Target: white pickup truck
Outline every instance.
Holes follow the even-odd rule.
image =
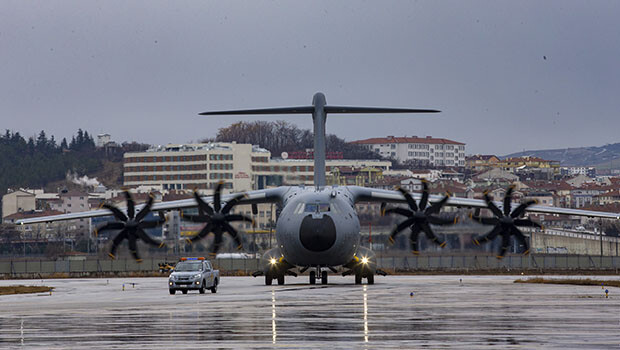
[[[178,289],[184,294],[187,294],[188,290],[198,290],[202,295],[208,288],[212,293],[216,293],[220,278],[219,274],[219,270],[214,270],[209,260],[205,260],[202,256],[198,258],[181,258],[181,262],[177,263],[173,271],[169,277],[169,290],[170,294],[175,294]]]

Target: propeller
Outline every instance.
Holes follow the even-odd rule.
[[[484,199],[489,210],[493,213],[494,217],[489,218],[485,217],[480,217],[477,211],[471,218],[485,225],[494,225],[494,228],[482,237],[474,238],[473,242],[477,245],[491,241],[497,237],[498,235],[502,237],[502,241],[500,251],[496,258],[502,259],[510,245],[510,237],[513,236],[525,247],[524,255],[529,254],[529,247],[524,235],[518,227],[532,227],[543,228],[541,225],[528,218],[520,218],[525,212],[528,207],[538,202],[534,200],[523,202],[515,209],[511,211],[512,201],[512,194],[514,190],[514,185],[509,187],[505,194],[503,201],[503,211],[496,206],[491,199],[487,191],[484,192]]]
[[[410,237],[412,253],[419,254],[418,241],[419,232],[424,232],[427,238],[437,244],[441,247],[445,247],[446,243],[436,236],[429,225],[447,225],[455,223],[457,219],[447,219],[436,216],[450,197],[450,192],[446,196],[439,201],[427,207],[429,195],[429,191],[427,182],[422,180],[423,190],[419,205],[412,196],[405,189],[397,188],[403,195],[408,203],[409,209],[401,208],[392,208],[381,211],[387,214],[395,213],[407,217],[407,219],[399,224],[391,233],[389,239],[392,245],[394,242],[394,237],[409,226],[411,232]]]
[[[188,243],[193,243],[198,240],[202,239],[210,233],[214,233],[214,243],[210,249],[210,254],[215,255],[221,246],[223,239],[223,235],[226,231],[232,237],[237,245],[239,251],[242,247],[242,243],[237,230],[230,225],[230,222],[240,221],[253,222],[252,218],[238,214],[229,214],[232,208],[240,202],[246,195],[242,193],[234,196],[222,207],[221,198],[221,192],[223,185],[222,181],[216,186],[213,198],[213,207],[204,201],[200,196],[197,191],[193,192],[198,205],[199,215],[183,215],[183,218],[193,222],[206,223],[200,232],[194,237],[187,239]]]
[[[115,260],[115,254],[119,244],[127,238],[130,251],[132,255],[138,263],[142,261],[137,250],[137,240],[141,240],[149,244],[160,247],[165,246],[164,242],[157,241],[149,236],[144,230],[156,227],[164,222],[163,216],[160,216],[160,220],[144,220],[153,205],[154,198],[152,194],[149,194],[149,198],[146,204],[136,215],[135,210],[135,203],[130,192],[125,189],[124,193],[127,205],[127,215],[117,207],[103,202],[101,207],[110,210],[117,221],[109,222],[100,227],[95,230],[96,235],[100,232],[107,230],[121,230],[113,240],[112,247],[109,256]]]

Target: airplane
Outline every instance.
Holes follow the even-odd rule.
[[[107,205],[99,210],[20,220],[17,224],[26,224],[102,216],[114,215],[118,221],[98,229],[121,229],[113,241],[111,253],[112,259],[119,244],[126,238],[133,256],[138,259],[136,240],[143,240],[149,244],[160,246],[164,244],[149,237],[142,229],[154,226],[157,222],[143,220],[149,211],[180,210],[199,207],[199,215],[187,215],[188,220],[205,223],[204,228],[187,242],[193,243],[212,233],[215,237],[210,250],[214,255],[219,250],[225,233],[229,234],[241,249],[243,245],[238,233],[229,223],[235,221],[253,221],[249,217],[230,213],[234,206],[245,204],[276,203],[281,209],[275,228],[277,246],[263,254],[263,269],[254,275],[264,275],[266,285],[271,285],[274,279],[280,285],[284,284],[284,275],[298,275],[290,269],[299,268],[300,274],[309,269],[309,284],[315,284],[319,278],[322,284],[328,284],[328,271],[337,272],[337,268],[344,269],[343,275],[355,275],[355,284],[361,284],[363,279],[373,285],[375,274],[382,273],[377,268],[375,252],[360,244],[360,223],[355,208],[357,202],[379,202],[383,214],[398,214],[407,218],[390,233],[390,240],[409,227],[412,252],[418,254],[418,235],[423,231],[430,240],[441,246],[445,245],[432,231],[431,225],[445,225],[453,222],[437,216],[444,205],[480,209],[489,209],[495,217],[491,218],[480,217],[478,211],[471,218],[494,227],[490,232],[473,240],[478,244],[488,242],[499,236],[503,237],[499,257],[504,255],[512,236],[526,246],[524,254],[528,254],[527,243],[518,226],[535,227],[537,223],[521,217],[527,212],[572,215],[619,219],[620,214],[543,206],[530,202],[522,203],[512,211],[512,187],[507,191],[503,203],[496,203],[485,193],[484,200],[430,195],[425,181],[422,194],[409,193],[403,189],[385,190],[355,186],[328,186],[326,182],[325,159],[325,128],[327,116],[331,114],[384,113],[437,113],[439,110],[425,109],[336,106],[328,105],[323,93],[314,94],[311,106],[252,109],[206,112],[198,114],[205,116],[228,115],[247,115],[312,114],[314,130],[314,186],[285,186],[225,195],[221,194],[222,184],[216,186],[213,196],[201,196],[195,191],[193,199],[154,203],[151,198],[146,204],[136,206],[130,193],[126,190],[127,208],[123,209]],[[407,204],[409,208],[387,208],[388,203]]]

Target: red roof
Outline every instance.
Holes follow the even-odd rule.
[[[416,143],[439,144],[449,144],[464,145],[466,144],[446,139],[440,138],[433,138],[429,136],[425,138],[415,137],[394,137],[390,136],[385,138],[373,138],[362,140],[353,141],[350,143],[357,144],[374,144],[397,143]]]

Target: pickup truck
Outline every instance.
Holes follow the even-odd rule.
[[[178,289],[184,294],[187,294],[188,290],[198,290],[202,295],[208,288],[212,293],[216,293],[220,278],[219,274],[219,270],[214,270],[209,260],[201,258],[182,258],[176,265],[173,272],[169,275],[169,290],[170,294],[175,294]]]

